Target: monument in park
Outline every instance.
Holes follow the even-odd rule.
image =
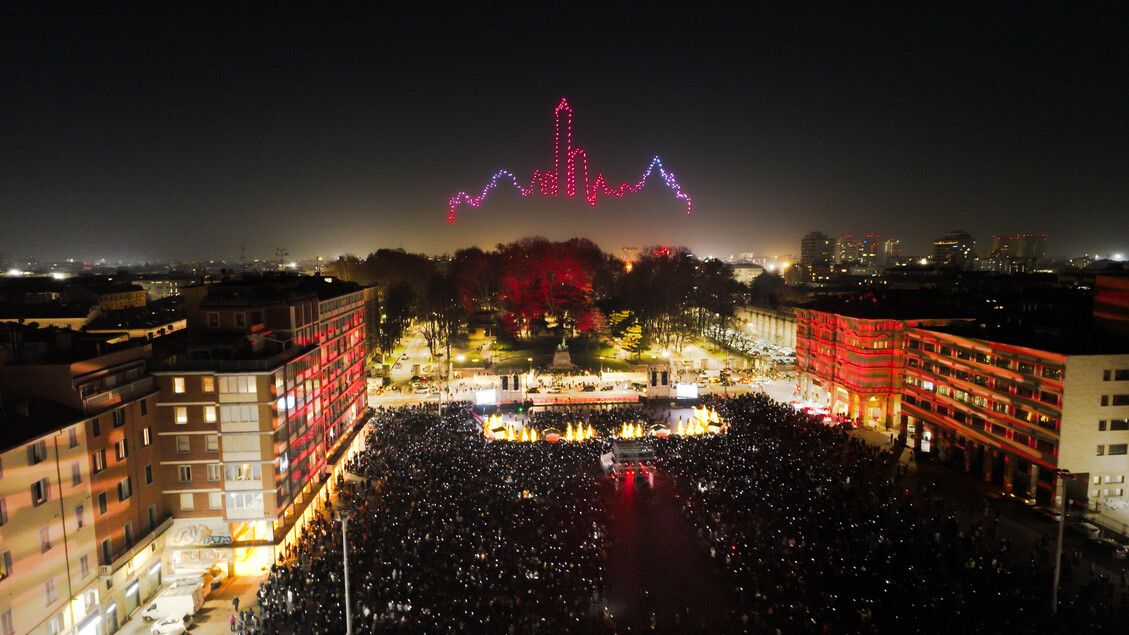
[[[553,360],[550,366],[550,370],[571,370],[574,366],[571,361],[570,352],[563,335],[560,345],[555,349]]]

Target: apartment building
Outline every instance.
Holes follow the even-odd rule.
[[[176,516],[167,562],[175,572],[226,563],[237,576],[271,564],[279,546],[290,540],[310,505],[325,494],[324,480],[356,437],[365,413],[365,293],[359,286],[318,277],[292,276],[256,276],[183,289],[188,307],[189,336],[182,352],[162,360],[155,374],[161,394],[159,432],[165,458],[161,477],[167,502]]]
[[[1000,333],[984,334],[976,327],[953,325],[942,328],[912,328],[906,336],[906,364],[902,412],[906,425],[918,430],[917,439],[942,460],[964,462],[965,468],[1001,483],[1005,489],[1017,488],[1047,498],[1054,490],[1059,469],[1073,474],[1066,484],[1068,498],[1119,523],[1129,523],[1129,501],[1125,481],[1129,474],[1129,354],[1107,345],[1104,350],[1062,344],[1051,338],[1019,338]]]
[[[220,565],[239,575],[257,572],[274,561],[274,547],[295,522],[296,506],[310,500],[327,461],[320,438],[322,372],[315,346],[284,348],[262,346],[218,362],[175,357],[164,360],[154,374],[161,393],[158,409],[157,441],[163,455],[158,475],[166,503],[176,516],[164,556],[171,572],[189,573]]]
[[[128,615],[158,590],[162,576],[160,554],[163,549],[164,531],[172,524],[155,481],[154,425],[155,389],[147,368],[150,351],[146,346],[114,346],[108,338],[59,330],[19,327],[18,345],[7,349],[5,363],[0,368],[0,389],[4,403],[22,413],[25,404],[45,401],[74,413],[75,424],[66,433],[66,448],[56,460],[65,488],[80,488],[84,493],[71,492],[61,509],[71,513],[72,522],[60,521],[69,532],[71,525],[91,529],[95,549],[82,562],[97,573],[97,594],[83,597],[84,610],[93,610],[87,601],[94,598],[98,605],[98,617],[84,615],[90,622],[77,621],[81,632],[113,633]]]
[[[0,414],[0,570],[0,632],[52,635],[63,633],[96,633],[102,618],[99,596],[98,554],[93,518],[90,476],[87,460],[85,426],[80,413],[48,402],[26,400]]]

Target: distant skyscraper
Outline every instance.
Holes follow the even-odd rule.
[[[932,264],[939,266],[953,266],[962,268],[967,266],[976,258],[975,242],[971,235],[962,230],[954,230],[933,242]]]
[[[1020,234],[1005,237],[999,236],[993,236],[992,255],[1037,260],[1045,259],[1048,234]]]
[[[818,231],[811,231],[801,240],[800,271],[804,280],[811,281],[830,278],[830,266],[835,254],[836,240]]]
[[[903,257],[899,239],[888,239],[883,244],[883,249],[884,265],[888,267],[903,265]]]

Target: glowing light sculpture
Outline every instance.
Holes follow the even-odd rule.
[[[560,197],[562,181],[565,196],[575,198],[579,193],[590,206],[595,206],[600,196],[621,198],[628,194],[633,194],[643,189],[648,179],[656,169],[664,182],[677,198],[684,202],[686,215],[692,212],[692,199],[679,185],[673,173],[665,169],[660,158],[656,155],[635,184],[624,183],[617,187],[609,187],[603,174],[597,173],[594,179],[589,179],[587,155],[583,149],[572,147],[572,110],[563,97],[554,111],[555,123],[553,167],[544,171],[534,170],[528,186],[522,186],[514,174],[506,170],[496,172],[476,197],[461,191],[449,200],[448,223],[454,223],[458,206],[479,207],[490,191],[506,180],[524,197],[535,194],[556,198]]]

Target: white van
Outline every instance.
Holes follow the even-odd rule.
[[[145,621],[150,622],[169,617],[181,617],[194,615],[204,604],[205,600],[204,586],[193,584],[175,584],[159,592],[140,613]]]

